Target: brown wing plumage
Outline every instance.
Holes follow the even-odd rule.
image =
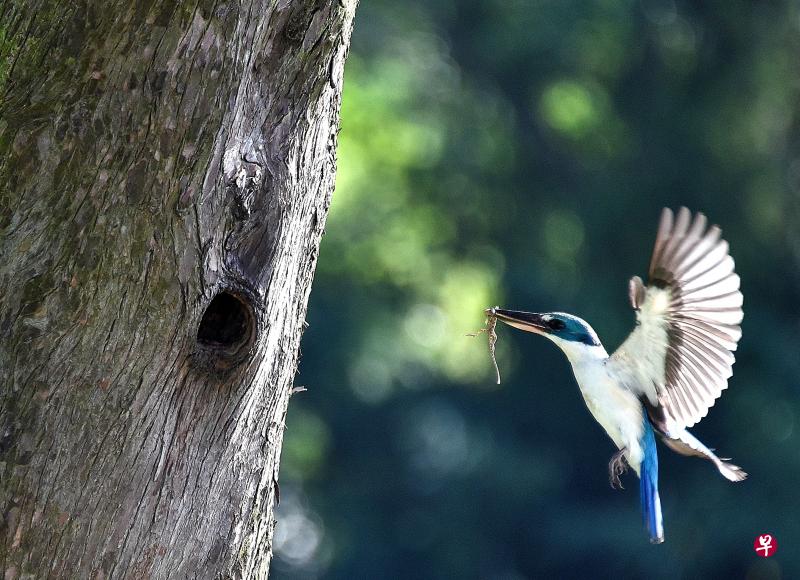
[[[690,427],[702,418],[727,386],[727,380],[732,375],[733,353],[741,336],[740,323],[743,316],[739,277],[734,272],[734,262],[728,252],[728,244],[720,238],[721,231],[716,225],[708,228],[705,216],[699,212],[693,217],[687,208],[681,208],[675,217],[670,209],[663,209],[650,266],[647,287],[637,278],[631,279],[630,294],[632,304],[637,311],[638,326],[612,358],[618,363],[629,366],[633,386],[646,394],[651,402],[662,407],[666,415],[680,426]]]

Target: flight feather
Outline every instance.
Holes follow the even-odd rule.
[[[637,316],[637,327],[608,361],[625,377],[628,388],[647,397],[650,404],[659,408],[675,427],[690,427],[703,418],[727,385],[734,361],[733,353],[741,336],[740,324],[743,317],[739,277],[734,273],[734,262],[717,226],[707,227],[707,220],[701,212],[692,216],[688,209],[681,207],[676,216],[666,207],[662,213],[649,270],[647,287],[637,276],[630,281],[629,298]]]

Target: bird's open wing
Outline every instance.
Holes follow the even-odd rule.
[[[675,219],[671,210],[665,208],[662,213],[650,267],[647,288],[637,276],[630,281],[630,298],[637,315],[637,326],[608,362],[631,390],[645,396],[653,407],[680,427],[690,427],[703,418],[727,385],[727,379],[732,375],[733,355],[741,335],[740,324],[743,317],[739,277],[734,272],[734,261],[728,253],[728,244],[720,238],[721,231],[716,225],[708,228],[705,216],[699,212],[693,217],[686,208],[681,208]]]

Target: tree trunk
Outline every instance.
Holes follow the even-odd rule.
[[[343,68],[356,0],[248,0],[181,2],[177,0],[82,0],[13,0],[0,3],[0,458],[0,572],[6,578],[265,578],[269,567],[280,448],[309,291],[334,180],[336,138]]]

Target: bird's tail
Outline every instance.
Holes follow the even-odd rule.
[[[663,523],[661,505],[658,490],[658,460],[656,444],[653,430],[646,415],[644,421],[644,431],[641,442],[644,454],[640,467],[640,497],[644,524],[650,536],[650,542],[655,544],[664,542]]]

